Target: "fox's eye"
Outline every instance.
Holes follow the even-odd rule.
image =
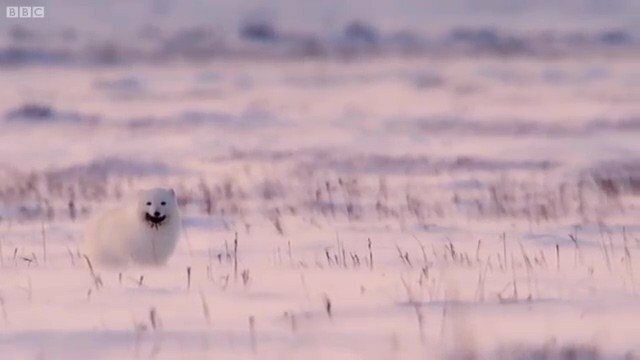
[[[164,202],[163,200],[161,203],[162,206],[165,206],[166,204],[165,200]]]
[[[151,202],[147,202],[146,204],[147,206],[151,206],[153,204]]]

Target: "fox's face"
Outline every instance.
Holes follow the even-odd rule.
[[[140,191],[138,197],[138,207],[140,214],[147,223],[152,227],[157,229],[172,218],[178,214],[178,207],[175,193],[173,189],[167,189],[156,188],[148,190]]]

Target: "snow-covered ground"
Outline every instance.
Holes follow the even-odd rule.
[[[42,65],[0,68],[0,357],[35,359],[84,358],[435,359],[633,359],[640,355],[640,310],[638,260],[640,251],[640,70],[636,51],[555,56],[500,56],[493,54],[430,56],[390,56],[293,58],[224,58],[203,62],[130,63],[111,66]],[[131,197],[137,189],[155,186],[174,187],[184,215],[184,235],[173,258],[164,268],[90,269],[79,249],[89,217]]]

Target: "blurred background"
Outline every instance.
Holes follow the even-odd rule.
[[[362,55],[448,55],[471,51],[504,55],[557,55],[580,51],[603,53],[631,46],[637,42],[639,4],[635,1],[619,0],[508,1],[504,0],[457,1],[348,1],[301,2],[284,0],[274,1],[189,1],[149,0],[132,3],[124,1],[32,0],[17,5],[45,6],[46,17],[36,20],[4,19],[1,24],[3,47],[0,63],[8,65],[41,63],[54,64],[116,64],[178,60],[201,61],[224,57],[244,56],[315,57]],[[6,6],[16,5],[10,1],[2,0]]]

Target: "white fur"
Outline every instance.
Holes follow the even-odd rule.
[[[161,189],[157,188],[139,192],[135,202],[118,209],[111,210],[96,219],[89,227],[86,235],[84,251],[93,263],[114,267],[124,267],[131,264],[144,265],[164,265],[173,252],[180,234],[181,222],[175,195],[173,189]],[[146,214],[154,215],[154,212],[166,217],[157,227],[146,219]]]

